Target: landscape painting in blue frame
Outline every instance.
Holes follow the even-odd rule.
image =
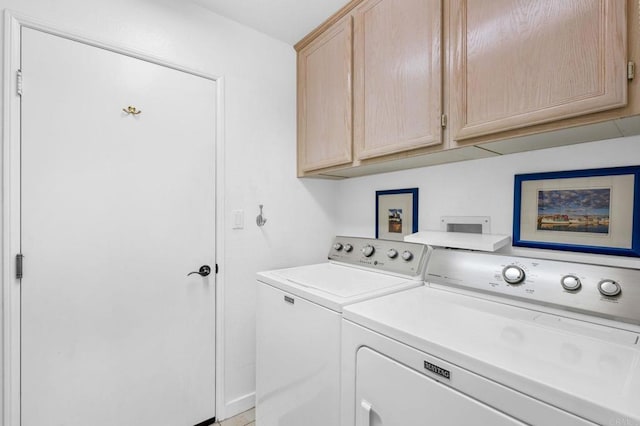
[[[621,167],[524,174],[515,175],[514,184],[513,245],[532,248],[583,252],[599,254],[640,257],[640,166]],[[607,237],[617,234],[626,236],[629,242],[625,247],[606,245]],[[620,177],[631,183],[624,191],[625,196],[620,196],[621,189],[609,183]],[[602,185],[580,185],[584,178],[594,179]],[[594,243],[585,244],[572,242],[581,238]],[[564,185],[553,185],[554,181],[561,179]],[[619,219],[623,210],[626,223]],[[523,190],[524,184],[536,189]],[[534,235],[544,235],[545,239],[541,238],[537,239]],[[525,231],[523,224],[532,225]],[[567,184],[575,179],[576,185]]]
[[[552,190],[538,190],[538,210],[537,229],[542,230],[575,232],[598,233],[609,234],[610,214],[611,188],[588,188],[586,189]]]

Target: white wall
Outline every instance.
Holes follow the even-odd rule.
[[[144,53],[204,73],[225,77],[225,178],[222,187],[225,225],[217,237],[224,250],[220,258],[225,298],[224,371],[217,374],[223,374],[225,407],[218,407],[218,415],[228,415],[252,406],[255,383],[255,315],[255,272],[297,263],[317,262],[325,258],[334,228],[331,209],[334,181],[301,181],[295,178],[295,53],[292,47],[216,15],[190,2],[176,0],[0,0],[0,9],[7,8],[26,16],[87,38]],[[245,209],[245,230],[231,230],[231,210]],[[260,202],[269,221],[263,229],[254,224]]]
[[[375,190],[381,190],[414,187],[419,187],[419,230],[440,230],[440,216],[491,216],[492,233],[512,235],[514,174],[635,165],[640,164],[640,136],[630,137],[582,144],[449,164],[352,179],[340,182],[336,205],[340,206],[336,220],[338,224],[337,233],[374,237],[375,233]],[[527,256],[548,257],[557,259],[589,262],[629,267],[640,267],[640,260],[626,257],[507,247],[501,251]]]

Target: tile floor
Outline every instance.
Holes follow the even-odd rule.
[[[249,410],[239,414],[233,417],[214,424],[214,426],[256,426],[255,419],[255,408]]]

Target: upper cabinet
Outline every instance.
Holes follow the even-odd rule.
[[[640,133],[640,82],[633,78],[634,64],[640,56],[637,1],[611,0],[354,0],[295,46],[298,51],[298,176],[346,177],[503,154]]]
[[[359,5],[353,12],[354,26],[354,138],[356,159],[362,160],[443,143],[441,121],[442,107],[441,0],[368,0]]]
[[[352,159],[352,96],[351,87],[352,65],[352,17],[346,16],[317,38],[298,53],[298,164],[299,172],[307,172],[328,167],[351,163]]]
[[[627,102],[626,8],[624,1],[578,0],[540,0],[532,1],[510,0],[475,1],[451,0],[452,92],[452,139],[458,141],[624,106]]]

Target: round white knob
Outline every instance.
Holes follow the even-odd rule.
[[[343,246],[341,243],[337,242],[333,245],[334,250],[338,251],[342,250]]]
[[[398,255],[398,251],[392,248],[387,251],[387,256],[392,259],[397,257]]]
[[[362,253],[365,257],[369,257],[372,256],[375,251],[374,247],[370,245],[367,245],[362,248]]]
[[[345,244],[344,247],[344,251],[347,252],[347,253],[352,251],[353,250],[353,246],[350,244]]]
[[[406,250],[402,252],[402,257],[405,261],[409,261],[413,258],[413,254],[410,251]]]
[[[524,281],[525,277],[525,272],[521,267],[514,265],[509,265],[503,269],[502,274],[504,279],[507,283],[514,284],[518,284]]]
[[[571,291],[575,291],[581,288],[581,282],[579,278],[573,275],[567,275],[562,277],[561,282],[562,287],[566,290]]]
[[[615,281],[607,279],[600,281],[598,285],[598,289],[603,296],[613,297],[619,295],[621,292],[621,288],[619,284]]]

